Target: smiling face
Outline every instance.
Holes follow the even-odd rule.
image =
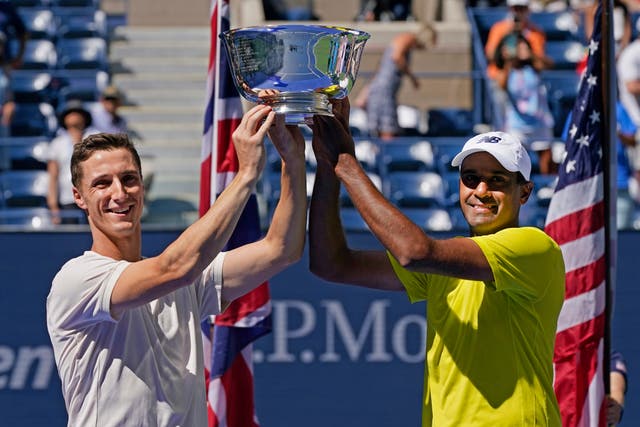
[[[460,171],[460,203],[462,211],[469,225],[472,235],[484,235],[494,233],[505,228],[518,226],[518,218],[520,206],[526,202],[533,188],[533,183],[518,179],[519,173],[506,170],[491,154],[484,152],[479,152],[467,156],[462,163]]]
[[[94,240],[94,247],[100,247],[105,243],[119,247],[122,242],[132,238],[140,240],[140,222],[143,210],[144,190],[141,172],[131,152],[125,148],[113,148],[104,150],[96,150],[85,160],[79,163],[80,173],[80,178],[73,190],[76,203],[87,212],[89,222]]]

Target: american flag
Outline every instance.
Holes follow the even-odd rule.
[[[205,353],[205,361],[207,380],[207,401],[209,412],[209,426],[224,427],[250,427],[259,425],[255,413],[252,356],[252,342],[270,331],[271,307],[268,283],[265,282],[253,291],[232,303],[225,312],[202,325]],[[231,181],[237,172],[238,164],[231,136],[239,124],[243,113],[240,97],[233,83],[226,56],[218,34],[230,28],[228,0],[212,0],[211,10],[210,53],[207,81],[207,105],[204,120],[204,133],[202,143],[200,189],[200,216],[207,211],[215,199]],[[261,235],[256,197],[253,195],[248,202],[236,228],[225,249],[232,249],[259,239]]]
[[[547,214],[545,230],[561,247],[565,262],[566,278],[565,300],[558,321],[554,359],[555,380],[554,387],[559,402],[563,427],[605,426],[604,385],[604,339],[606,328],[607,258],[605,225],[608,219],[604,193],[605,177],[604,150],[608,149],[603,143],[609,139],[604,122],[605,106],[602,89],[603,35],[600,6],[595,18],[592,37],[589,43],[587,66],[582,77],[577,98],[572,111],[566,143],[566,155],[560,166],[557,185]]]

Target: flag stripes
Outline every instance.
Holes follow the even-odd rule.
[[[271,306],[268,285],[266,281],[253,291],[235,301],[221,314],[215,317],[212,322],[203,324],[203,341],[208,350],[204,351],[207,380],[207,399],[210,427],[248,427],[259,426],[255,414],[252,357],[252,342],[271,330]],[[212,0],[209,66],[206,87],[208,99],[206,104],[201,155],[200,192],[199,213],[204,215],[216,198],[231,182],[237,173],[239,165],[232,140],[232,134],[239,125],[243,114],[241,99],[233,83],[226,55],[218,35],[230,28],[228,0]],[[225,249],[230,250],[257,240],[262,236],[255,193],[250,198]]]
[[[604,409],[603,354],[606,319],[605,315],[607,286],[606,277],[607,273],[605,227],[609,217],[605,214],[603,148],[605,140],[605,130],[601,118],[604,106],[602,92],[601,10],[599,6],[595,19],[587,64],[571,115],[569,130],[566,141],[566,155],[559,169],[558,180],[548,211],[545,230],[560,246],[565,261],[566,283],[565,299],[558,321],[554,357],[554,387],[559,403],[563,427],[598,427],[604,425]]]

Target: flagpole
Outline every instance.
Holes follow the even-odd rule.
[[[617,184],[616,175],[616,146],[617,142],[616,125],[616,103],[617,95],[616,82],[615,49],[613,38],[613,0],[602,0],[602,71],[602,96],[604,109],[603,114],[604,125],[602,142],[603,146],[603,175],[604,197],[606,217],[605,224],[605,254],[606,260],[605,293],[605,320],[603,346],[603,378],[605,394],[609,394],[610,386],[611,323],[616,274],[617,222],[616,215]]]

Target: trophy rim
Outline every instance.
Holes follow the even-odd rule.
[[[274,31],[281,30],[285,31],[288,30],[305,29],[312,28],[324,30],[334,30],[331,34],[339,36],[341,35],[348,34],[367,39],[371,38],[371,34],[365,31],[353,28],[330,25],[308,24],[268,24],[266,25],[260,25],[232,28],[220,33],[218,37],[223,37],[240,32],[251,31],[263,32],[266,30],[270,30]]]

